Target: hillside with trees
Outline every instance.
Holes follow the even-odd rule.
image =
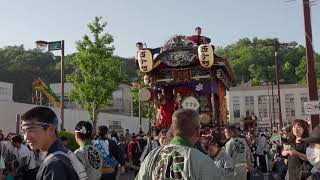
[[[275,68],[274,51],[273,47],[262,47],[254,45],[263,42],[269,42],[274,40],[272,39],[263,39],[253,38],[252,40],[245,38],[239,40],[239,41],[224,48],[217,48],[216,53],[219,55],[228,59],[237,77],[235,85],[242,83],[251,82],[252,85],[258,85],[262,82],[266,82],[270,81],[275,82]],[[289,84],[297,83],[300,84],[306,84],[306,61],[305,48],[300,45],[293,48],[281,48],[279,52],[279,57],[281,66],[280,73],[280,79],[284,79],[282,83]],[[314,54],[315,62],[316,66],[317,78],[320,78],[320,55],[317,53]],[[318,80],[318,87],[320,82]]]
[[[9,46],[0,48],[0,81],[8,82],[14,84],[14,101],[19,102],[28,103],[32,103],[32,82],[40,77],[48,84],[60,82],[60,57],[56,57],[50,52],[41,51],[37,49],[26,49],[22,45],[18,46]],[[262,82],[273,81],[274,83],[275,75],[274,52],[273,47],[260,47],[253,45],[259,42],[269,42],[273,39],[244,38],[223,48],[216,47],[216,53],[220,56],[224,57],[228,59],[237,77],[234,85],[242,83],[250,82],[254,85],[258,85]],[[285,81],[281,83],[293,83],[306,84],[306,63],[305,48],[300,45],[293,48],[280,49],[279,58],[281,63],[280,78]],[[120,62],[120,71],[124,76],[124,83],[129,85],[138,79],[134,58],[126,58],[112,55],[112,59]],[[66,76],[73,73],[76,69],[74,64],[75,54],[65,56],[65,70]],[[315,59],[317,78],[320,78],[320,55],[316,52],[314,55]],[[318,88],[320,84],[320,81],[318,81]]]

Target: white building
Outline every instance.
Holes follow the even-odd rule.
[[[241,119],[253,113],[258,117],[258,127],[270,127],[270,119],[275,118],[276,123],[280,122],[279,121],[279,115],[278,92],[276,84],[273,88],[274,99],[272,103],[272,96],[271,85],[267,86],[245,86],[241,85],[239,86],[233,87],[227,92],[226,97],[227,104],[229,111],[229,120],[230,124],[239,124]],[[282,118],[283,124],[286,124],[293,120],[297,118],[302,119],[308,119],[310,115],[306,115],[304,111],[304,102],[308,102],[308,90],[307,86],[303,85],[293,84],[289,84],[280,86],[281,106]]]
[[[0,101],[0,128],[6,136],[10,132],[18,132],[20,128],[19,127],[19,121],[17,121],[17,117],[35,106],[35,105],[31,104],[27,104],[21,103]],[[124,133],[125,129],[129,129],[133,133],[139,133],[140,121],[138,117],[133,117],[121,115],[117,115],[108,113],[99,113],[97,120],[97,126],[104,125],[108,126],[110,130],[113,129],[119,133]],[[74,109],[65,109],[64,116],[65,121],[64,124],[64,128],[69,132],[74,133],[74,129],[76,124],[81,120],[85,120],[85,121],[89,119],[88,114],[86,111]],[[142,118],[142,130],[147,133],[149,129],[149,122],[147,118]],[[60,109],[56,109],[55,107],[51,107],[53,111],[55,111],[57,116],[60,117]],[[60,118],[59,119],[59,123],[61,123]]]
[[[111,106],[107,108],[104,112],[106,112],[114,114],[128,115],[132,115],[132,109],[133,109],[132,105],[133,101],[131,96],[130,95],[131,91],[131,87],[127,85],[123,84],[120,84],[117,90],[113,92],[113,101]],[[70,100],[69,99],[69,94],[73,88],[71,83],[65,83],[64,88],[65,104],[65,108],[68,109],[76,109],[76,107],[74,103]],[[57,97],[61,98],[61,94],[60,83],[53,83],[55,84],[50,84],[50,87]]]
[[[0,82],[0,101],[13,101],[13,84],[4,82]]]

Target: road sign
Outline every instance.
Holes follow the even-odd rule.
[[[304,102],[304,106],[305,114],[320,114],[320,102],[318,101],[310,101],[308,102]]]
[[[49,51],[60,50],[62,49],[62,45],[61,41],[56,41],[52,42],[48,42],[48,49]]]

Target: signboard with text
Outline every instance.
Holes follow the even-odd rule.
[[[304,106],[305,114],[320,114],[320,102],[318,101],[310,101],[308,102],[304,102]]]

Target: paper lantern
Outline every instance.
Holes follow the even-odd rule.
[[[201,66],[206,67],[204,68],[209,68],[213,65],[214,61],[214,54],[212,45],[208,44],[203,44],[198,47],[198,56]]]
[[[182,102],[182,104],[181,104],[184,109],[189,109],[198,110],[200,106],[200,104],[198,100],[194,97],[192,96],[188,96],[190,97],[186,97]]]
[[[139,67],[141,71],[147,73],[145,72],[150,72],[152,70],[153,66],[153,60],[151,51],[147,49],[143,49],[138,52],[138,59]]]
[[[139,99],[143,102],[145,102],[153,100],[154,94],[151,88],[149,88],[145,87],[145,88],[140,89],[139,94]]]

